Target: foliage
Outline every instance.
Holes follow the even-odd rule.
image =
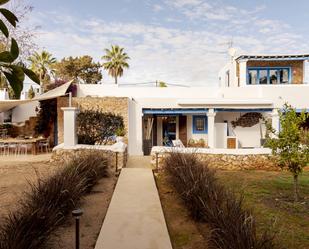
[[[49,99],[51,100],[46,100],[40,101],[40,106],[39,110],[37,114],[38,119],[36,125],[35,130],[37,134],[43,134],[47,136],[49,136],[51,129],[52,125],[53,125],[57,118],[57,99]]]
[[[73,57],[64,58],[59,62],[56,63],[53,67],[55,74],[56,78],[67,81],[74,79],[76,83],[97,84],[101,81],[102,77],[101,70],[100,72],[101,64],[93,62],[93,57],[86,55],[85,56],[77,57],[73,58]]]
[[[31,86],[28,92],[28,98],[31,99],[35,97],[35,93],[33,87]]]
[[[158,86],[163,88],[167,87],[167,84],[165,82],[161,81],[157,83],[160,84]]]
[[[29,57],[37,48],[35,41],[36,36],[36,32],[39,26],[30,27],[23,25],[19,25],[17,23],[16,27],[11,26],[7,20],[3,20],[8,29],[9,33],[9,37],[14,37],[19,45],[20,51],[20,55],[18,59],[19,61],[26,62]],[[10,11],[14,13],[19,21],[23,23],[24,21],[26,22],[33,9],[32,5],[28,5],[25,0],[10,0],[6,6]],[[4,48],[0,48],[1,51],[8,50],[9,48],[9,44],[4,36],[0,36],[0,44],[4,44]]]
[[[192,139],[189,139],[188,143],[188,147],[202,148],[207,147],[208,147],[207,144],[203,138],[198,139],[200,140],[195,140],[191,138]]]
[[[121,136],[119,137],[125,136],[126,133],[124,127],[121,127],[117,128],[117,129],[115,133],[116,136]]]
[[[36,52],[31,56],[28,59],[31,64],[31,68],[39,77],[41,84],[45,87],[44,85],[49,84],[51,77],[52,72],[53,74],[52,65],[56,63],[56,59],[48,52],[44,50],[40,53]]]
[[[103,65],[104,69],[108,70],[109,75],[111,75],[115,80],[115,84],[119,83],[118,82],[118,77],[121,77],[125,68],[129,68],[129,65],[127,61],[131,58],[124,52],[124,48],[121,48],[117,45],[111,45],[111,50],[107,49],[105,49],[105,53],[107,53],[101,58],[106,61]]]
[[[39,179],[36,184],[30,184],[30,191],[25,193],[24,197],[20,202],[20,206],[15,212],[11,212],[2,222],[0,229],[0,249],[29,249],[46,248],[49,236],[59,226],[65,221],[65,219],[78,204],[83,195],[89,192],[101,177],[107,176],[107,159],[98,153],[93,151],[81,156],[76,156],[68,162],[65,166],[50,177],[46,179]]]
[[[196,154],[172,153],[165,159],[165,168],[168,173],[170,180],[172,184],[180,195],[191,214],[195,220],[208,223],[212,230],[210,241],[215,248],[228,249],[269,249],[274,248],[273,236],[266,232],[259,238],[256,233],[256,222],[251,212],[245,209],[243,203],[243,196],[238,196],[233,192],[223,187],[217,180],[214,170],[209,168],[207,164],[199,160]]]
[[[279,111],[280,123],[280,131],[278,132],[273,129],[269,123],[266,123],[267,128],[268,132],[267,138],[266,145],[272,149],[272,153],[275,157],[278,163],[281,168],[286,169],[292,173],[294,178],[294,200],[298,201],[299,196],[298,183],[298,176],[302,171],[305,166],[309,163],[309,144],[308,133],[301,127],[305,123],[308,116],[304,111],[299,115],[293,107],[285,103],[282,111]]]
[[[77,128],[78,142],[82,144],[97,144],[95,143],[105,144],[108,142],[108,138],[116,134],[116,131],[120,129],[124,129],[123,117],[110,113],[105,113],[98,110],[84,110],[79,113],[77,117],[78,126]]]
[[[1,77],[5,77],[8,82],[13,90],[16,98],[19,98],[23,87],[23,83],[26,75],[32,80],[37,83],[39,83],[39,80],[35,73],[28,69],[23,65],[15,63],[19,56],[19,46],[14,38],[9,39],[9,33],[8,24],[7,26],[1,18],[0,20],[0,29],[2,33],[5,37],[6,41],[10,40],[10,47],[9,51],[2,51],[0,54],[0,71]],[[10,11],[4,8],[0,8],[0,12],[4,18],[4,20],[14,27],[16,27],[18,20],[16,16]],[[0,5],[6,4],[10,0],[0,0]]]

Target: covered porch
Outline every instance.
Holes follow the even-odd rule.
[[[279,124],[279,117],[276,109],[270,108],[251,108],[247,109],[235,108],[181,108],[165,109],[145,108],[143,111],[142,125],[143,131],[143,149],[144,155],[149,155],[153,146],[162,146],[171,147],[175,146],[175,141],[181,141],[184,147],[208,148],[213,149],[245,149],[262,148],[264,143],[266,134],[265,119],[271,119],[274,128],[278,130]]]

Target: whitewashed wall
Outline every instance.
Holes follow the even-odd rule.
[[[28,103],[22,104],[16,107],[12,110],[12,123],[15,123],[24,122],[33,116],[33,117],[37,115],[36,114],[35,110],[38,105],[39,107],[39,102],[37,101],[33,101]]]
[[[187,137],[188,141],[187,139],[188,143],[190,139],[198,140],[200,139],[204,139],[207,145],[208,139],[208,135],[206,134],[194,134],[193,131],[193,115],[188,115],[187,118]],[[207,116],[206,117],[207,119]]]
[[[286,101],[298,109],[305,108],[309,109],[309,85],[281,85],[253,86],[233,87],[229,88],[223,87],[194,87],[190,88],[176,87],[159,88],[141,87],[120,87],[113,85],[78,85],[78,97],[89,96],[101,96],[130,97],[129,114],[129,153],[132,155],[142,155],[142,108],[228,108],[243,108],[247,109],[254,108],[281,108]],[[244,147],[259,147],[261,135],[259,125],[248,128],[237,127],[234,131],[235,135],[239,137],[240,144]],[[203,138],[207,142],[207,134],[192,134],[192,116],[188,116],[187,121],[187,128],[188,140],[191,138],[198,139]],[[240,116],[236,113],[227,114],[226,117],[220,119],[221,113],[218,113],[215,118],[217,123],[226,120],[231,121]],[[193,103],[184,105],[179,104],[179,100],[188,100]],[[159,124],[157,129],[158,135],[158,144],[161,145],[160,136],[161,133]],[[198,103],[194,104],[196,99],[199,99]]]

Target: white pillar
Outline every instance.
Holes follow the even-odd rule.
[[[246,86],[247,82],[247,60],[241,60],[239,63],[239,86]]]
[[[273,110],[271,114],[272,122],[272,128],[277,132],[279,132],[280,128],[280,120],[279,116],[278,109],[273,109]]]
[[[208,146],[211,148],[215,148],[215,118],[216,112],[215,114],[214,109],[209,109],[209,110],[207,114],[208,120]]]
[[[63,133],[64,139],[64,147],[70,147],[74,146],[78,143],[77,134],[77,129],[76,118],[77,114],[79,111],[79,109],[75,107],[63,107],[62,109],[64,113],[63,128],[64,135]]]

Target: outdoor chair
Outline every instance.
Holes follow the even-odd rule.
[[[185,147],[180,139],[176,139],[178,140],[172,140],[173,146],[173,147],[184,148],[185,148]]]
[[[45,148],[45,152],[48,153],[50,150],[50,138],[49,136],[46,140],[39,142],[39,148],[41,152],[43,152]]]
[[[5,155],[8,150],[8,144],[6,143],[0,143],[0,153],[1,155]]]
[[[16,143],[9,143],[8,146],[8,155],[13,154],[17,155],[18,151],[18,144]]]
[[[18,151],[19,156],[21,154],[27,155],[28,154],[28,150],[32,148],[31,147],[32,145],[28,143],[22,143],[24,144],[19,144]]]

